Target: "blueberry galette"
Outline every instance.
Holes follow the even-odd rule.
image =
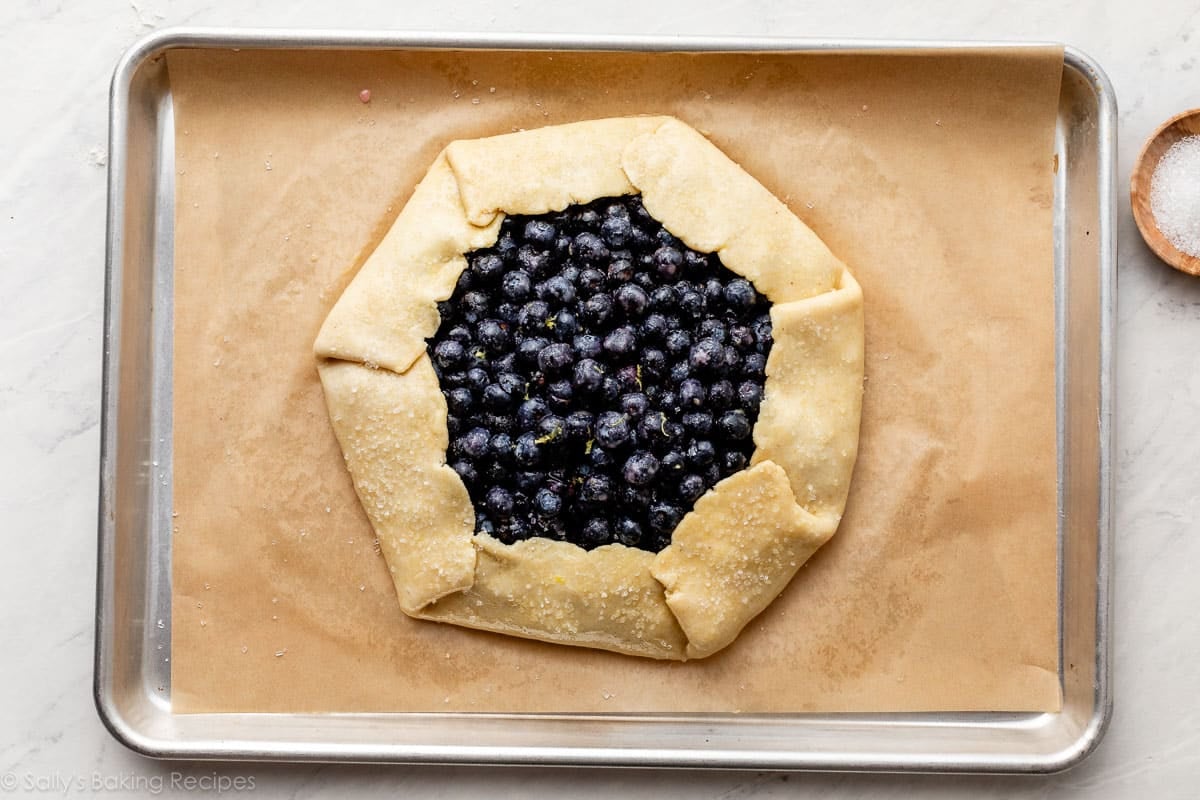
[[[862,292],[842,263],[784,205],[692,128],[671,117],[599,119],[450,144],[433,164],[390,230],[332,310],[314,348],[330,415],[361,502],[379,538],[405,614],[549,641],[672,660],[703,657],[728,645],[837,529],[857,451],[863,368]]]

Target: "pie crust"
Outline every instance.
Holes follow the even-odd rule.
[[[722,649],[781,592],[802,564],[837,531],[857,452],[863,374],[864,326],[861,289],[842,263],[786,206],[693,128],[672,117],[631,117],[587,121],[450,144],[437,158],[384,238],[335,305],[318,335],[314,350],[330,416],[360,500],[377,535],[406,615],[541,640],[664,659],[701,658]],[[464,483],[447,464],[447,408],[425,346],[440,324],[436,303],[450,298],[470,251],[494,245],[504,214],[536,215],[604,197],[640,193],[646,209],[673,234],[697,252],[717,252],[724,266],[750,280],[770,301],[773,335],[751,466],[715,485],[680,522],[668,547],[656,554],[614,543],[587,552],[571,543],[535,538],[507,545],[474,529],[474,511]]]

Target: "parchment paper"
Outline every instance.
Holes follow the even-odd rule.
[[[168,56],[176,120],[174,496],[172,704],[175,711],[744,711],[1055,710],[1059,707],[1056,612],[1055,439],[1051,201],[1053,136],[1063,53],[1051,48],[918,56],[261,52],[175,51]],[[637,113],[676,115],[702,130],[808,222],[863,283],[867,323],[867,376],[860,454],[846,516],[836,537],[805,566],[784,594],[725,651],[704,661],[663,663],[410,620],[402,614],[328,422],[310,348],[321,320],[447,141],[578,119]]]

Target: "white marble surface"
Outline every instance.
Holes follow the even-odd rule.
[[[1135,232],[1123,186],[1141,142],[1158,122],[1184,108],[1200,106],[1200,10],[1192,0],[1050,3],[1039,0],[876,0],[854,4],[752,0],[716,2],[504,2],[414,3],[401,0],[260,0],[245,2],[134,0],[8,0],[0,5],[0,359],[0,523],[3,539],[0,580],[0,791],[13,780],[47,794],[134,794],[137,787],[186,795],[171,779],[244,776],[266,796],[534,797],[589,796],[725,798],[790,796],[805,792],[842,797],[1194,797],[1200,790],[1200,705],[1196,697],[1200,636],[1195,611],[1200,605],[1197,467],[1200,461],[1200,281],[1173,272],[1151,256]],[[1078,46],[1100,61],[1114,82],[1120,103],[1120,276],[1115,649],[1116,716],[1104,743],[1084,765],[1063,775],[1040,778],[662,773],[357,767],[160,764],[137,757],[115,742],[100,725],[90,700],[102,308],[107,92],[110,73],[122,50],[153,28],[181,24],[569,32],[722,33],[871,37],[1058,40]]]

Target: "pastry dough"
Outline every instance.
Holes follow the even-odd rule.
[[[857,450],[863,374],[863,292],[845,267],[788,208],[695,130],[671,117],[634,117],[588,121],[451,144],[440,154],[385,237],[335,305],[317,337],[315,352],[331,419],[360,499],[381,543],[405,614],[541,640],[666,659],[700,658],[723,648],[781,592],[807,558],[835,532],[843,512]],[[695,251],[717,252],[726,267],[748,279],[770,300],[773,335],[751,466],[716,484],[679,523],[669,546],[657,554],[613,543],[588,552],[570,543],[534,538],[507,545],[474,529],[474,513],[466,488],[446,462],[447,409],[425,346],[440,324],[436,303],[450,298],[469,251],[494,245],[504,214],[539,214],[604,197],[640,193],[647,211]]]

